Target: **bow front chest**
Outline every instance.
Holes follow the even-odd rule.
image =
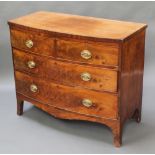
[[[82,120],[96,122],[104,124],[111,128],[114,138],[114,142],[115,146],[121,146],[122,130],[125,120],[133,118],[139,123],[141,119],[142,89],[143,81],[144,56],[145,32],[147,25],[139,23],[126,22],[88,17],[47,12],[37,12],[26,16],[9,21],[13,60],[17,100],[17,115],[23,115],[23,102],[28,101],[41,109],[58,118],[74,120]]]

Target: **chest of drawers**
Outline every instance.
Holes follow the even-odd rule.
[[[37,12],[32,14],[9,21],[12,50],[17,99],[17,115],[23,115],[23,105],[24,101],[28,101],[41,109],[58,118],[74,120],[82,120],[96,122],[106,125],[111,129],[114,136],[114,142],[115,146],[120,146],[121,144],[123,126],[126,120],[133,119],[140,123],[141,118],[142,92],[143,78],[144,58],[145,32],[147,25],[139,23],[126,22],[79,16],[64,14],[45,12]]]

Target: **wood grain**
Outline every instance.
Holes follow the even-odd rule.
[[[60,61],[53,60],[49,58],[45,57],[41,57],[36,55],[26,53],[19,50],[14,49],[13,52],[14,55],[14,59],[15,69],[20,71],[23,72],[23,71],[30,74],[30,75],[34,74],[34,76],[40,77],[40,78],[49,80],[56,83],[61,84],[72,86],[79,86],[85,88],[101,91],[117,92],[117,71],[113,70],[109,70],[105,68],[92,67],[68,63]],[[92,76],[90,81],[84,81],[80,78],[82,73],[88,73]],[[36,63],[36,67],[32,69],[30,69],[27,65],[28,61],[33,61]]]
[[[13,47],[25,50],[29,52],[35,53],[41,55],[50,56],[54,56],[55,51],[54,46],[54,38],[50,37],[47,35],[43,33],[35,33],[32,31],[21,31],[13,29],[12,28],[10,32],[11,34],[11,43]],[[34,45],[33,46],[32,48],[28,48],[25,44],[27,40],[32,40]]]
[[[122,142],[123,124],[129,119],[134,119],[139,123],[141,119],[142,99],[143,76],[144,64],[145,34],[146,24],[135,23],[110,20],[64,14],[44,12],[37,12],[8,22],[10,26],[14,68],[17,99],[17,115],[23,115],[23,105],[24,101],[28,101],[41,109],[58,118],[73,120],[82,120],[96,122],[104,124],[111,128],[114,138],[114,143],[118,148]],[[80,55],[82,50],[89,50],[92,54],[91,59],[87,60],[82,59]],[[87,82],[81,80],[80,74],[84,72],[89,72],[93,78]],[[82,100],[86,98],[92,100],[94,106],[86,107],[82,104]],[[30,49],[25,46],[25,41],[30,39],[34,42],[34,46]],[[27,62],[31,60],[35,61],[36,67],[32,69],[27,67]],[[30,84],[35,84],[38,89],[35,93],[30,90]]]
[[[144,59],[145,41],[145,31],[143,31],[136,36],[123,44],[122,49],[123,50],[122,55],[121,70],[122,68],[120,80],[121,80],[120,88],[121,100],[121,116],[122,122],[126,122],[124,121],[134,116],[136,116],[135,120],[140,121],[141,117],[142,94],[143,82]]]
[[[90,64],[106,66],[118,66],[118,60],[119,44],[113,43],[108,43],[88,42],[83,42],[68,40],[63,40],[57,39],[56,44],[57,57],[62,59],[71,60],[77,62],[82,62],[86,64]],[[81,52],[84,50],[88,50],[91,52],[92,56],[91,58],[87,60],[82,58],[81,56]]]
[[[146,24],[119,21],[100,18],[86,17],[81,16],[73,15],[59,13],[55,13],[49,12],[41,11],[12,20],[8,21],[10,25],[18,25],[26,27],[28,27],[45,31],[59,33],[67,34],[77,36],[82,36],[90,38],[101,38],[110,39],[123,40],[136,32],[141,29],[145,28]]]
[[[116,95],[105,93],[101,93],[93,91],[77,88],[70,87],[68,86],[58,85],[54,83],[50,83],[44,80],[38,79],[40,78],[35,78],[31,76],[29,76],[20,72],[17,71],[15,72],[16,76],[16,82],[17,80],[16,86],[17,92],[18,92],[27,96],[42,103],[50,105],[63,109],[77,113],[82,114],[84,114],[92,116],[98,116],[108,118],[116,119],[117,117],[118,110],[115,108],[119,107],[117,105],[118,96]],[[82,102],[83,99],[89,99],[93,102],[93,106],[88,108],[83,105]],[[30,84],[35,84],[38,88],[38,92],[34,93],[30,91]]]

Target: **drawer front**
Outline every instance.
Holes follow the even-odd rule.
[[[101,93],[89,90],[82,89],[74,87],[59,85],[53,83],[47,82],[44,80],[27,75],[17,71],[15,72],[16,80],[16,86],[17,92],[27,96],[40,102],[46,104],[59,108],[74,112],[88,115],[104,117],[111,118],[117,118],[118,112],[118,99],[117,95],[110,94],[106,93]]]
[[[119,48],[118,44],[114,43],[88,43],[72,41],[58,40],[57,41],[57,57],[68,60],[75,61],[82,63],[93,64],[97,65],[112,66],[118,66],[118,54]]]
[[[17,50],[13,50],[14,57],[14,61],[15,69],[18,70],[23,71],[34,74],[39,77],[47,79],[53,82],[55,82],[61,84],[73,86],[78,86],[90,89],[104,91],[116,92],[117,90],[117,71],[106,69],[95,67],[85,66],[59,61],[53,60],[49,58],[37,56],[32,54],[30,54]],[[32,63],[32,67],[28,65],[30,61]],[[35,63],[35,65],[33,68],[33,63]]]
[[[50,56],[54,56],[54,39],[49,37],[42,33],[36,33],[29,31],[20,31],[12,29],[11,30],[11,40],[12,46],[16,48],[25,50],[29,52],[35,53],[41,55]]]

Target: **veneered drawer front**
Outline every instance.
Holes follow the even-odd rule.
[[[57,83],[62,84],[73,86],[78,86],[86,88],[95,90],[104,91],[116,92],[117,90],[117,71],[96,67],[92,67],[84,65],[80,65],[59,61],[53,60],[49,58],[37,56],[32,54],[30,54],[13,49],[14,59],[14,61],[15,69],[18,70],[27,72],[35,75],[41,78],[44,78]],[[28,63],[29,61],[33,61],[35,63],[35,67],[34,68],[30,68],[28,67]]]
[[[88,115],[104,117],[111,118],[117,118],[118,110],[117,106],[118,104],[118,96],[113,94],[97,92],[89,90],[81,89],[79,88],[60,85],[48,82],[44,80],[27,75],[17,71],[15,72],[16,80],[16,86],[17,92],[36,100],[42,103],[47,104],[52,106],[70,111]],[[86,104],[86,100],[91,102],[91,104]]]
[[[85,42],[71,41],[61,40],[57,40],[57,57],[63,59],[74,61],[82,63],[92,64],[96,65],[113,66],[118,66],[118,57],[119,45],[116,43],[93,43]]]
[[[43,33],[39,33],[28,31],[21,31],[13,29],[11,29],[11,40],[12,46],[16,48],[25,50],[29,52],[35,53],[41,55],[49,56],[53,56],[54,54],[54,38],[48,36]]]

